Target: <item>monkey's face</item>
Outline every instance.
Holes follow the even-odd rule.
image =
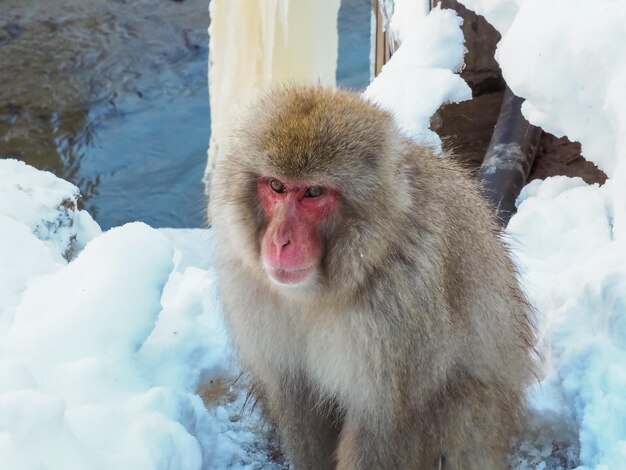
[[[317,87],[296,87],[272,92],[242,115],[223,155],[217,163],[211,199],[215,230],[223,236],[221,255],[243,267],[240,273],[266,282],[288,296],[300,298],[308,293],[344,299],[358,289],[387,256],[389,241],[386,232],[407,212],[408,190],[405,178],[399,177],[402,154],[392,117],[375,106],[350,93]]]
[[[300,285],[312,281],[320,273],[323,250],[323,244],[321,238],[321,228],[336,211],[338,203],[338,194],[331,188],[309,182],[290,181],[284,178],[265,176],[259,178],[257,184],[258,195],[267,224],[261,240],[261,256],[264,269],[271,280],[282,285]]]

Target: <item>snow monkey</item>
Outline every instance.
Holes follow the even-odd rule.
[[[219,282],[223,304],[238,355],[271,418],[276,422],[289,458],[297,469],[423,469],[494,470],[507,468],[511,437],[520,423],[524,389],[531,378],[534,337],[526,303],[495,221],[478,187],[449,157],[441,157],[404,137],[389,114],[353,93],[312,86],[284,88],[270,92],[243,116],[215,172],[210,204],[217,245]]]

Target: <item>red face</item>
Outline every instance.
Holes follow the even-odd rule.
[[[258,192],[263,210],[267,218],[268,224],[261,243],[261,249],[264,266],[271,278],[282,284],[297,284],[307,281],[318,272],[322,255],[322,247],[320,241],[320,224],[329,217],[336,208],[338,197],[336,192],[323,186],[292,182],[269,177],[258,179]]]

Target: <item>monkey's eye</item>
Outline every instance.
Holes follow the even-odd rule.
[[[285,190],[283,183],[276,179],[272,179],[268,182],[272,190],[277,193],[283,193]]]
[[[307,188],[304,194],[304,197],[314,198],[318,197],[322,195],[324,191],[322,187],[320,186],[312,186]]]

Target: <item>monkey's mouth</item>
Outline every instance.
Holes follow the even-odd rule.
[[[268,272],[271,278],[275,281],[281,284],[285,284],[290,285],[298,284],[303,282],[310,278],[313,274],[315,269],[313,265],[302,269],[290,270],[278,268],[269,268]]]

